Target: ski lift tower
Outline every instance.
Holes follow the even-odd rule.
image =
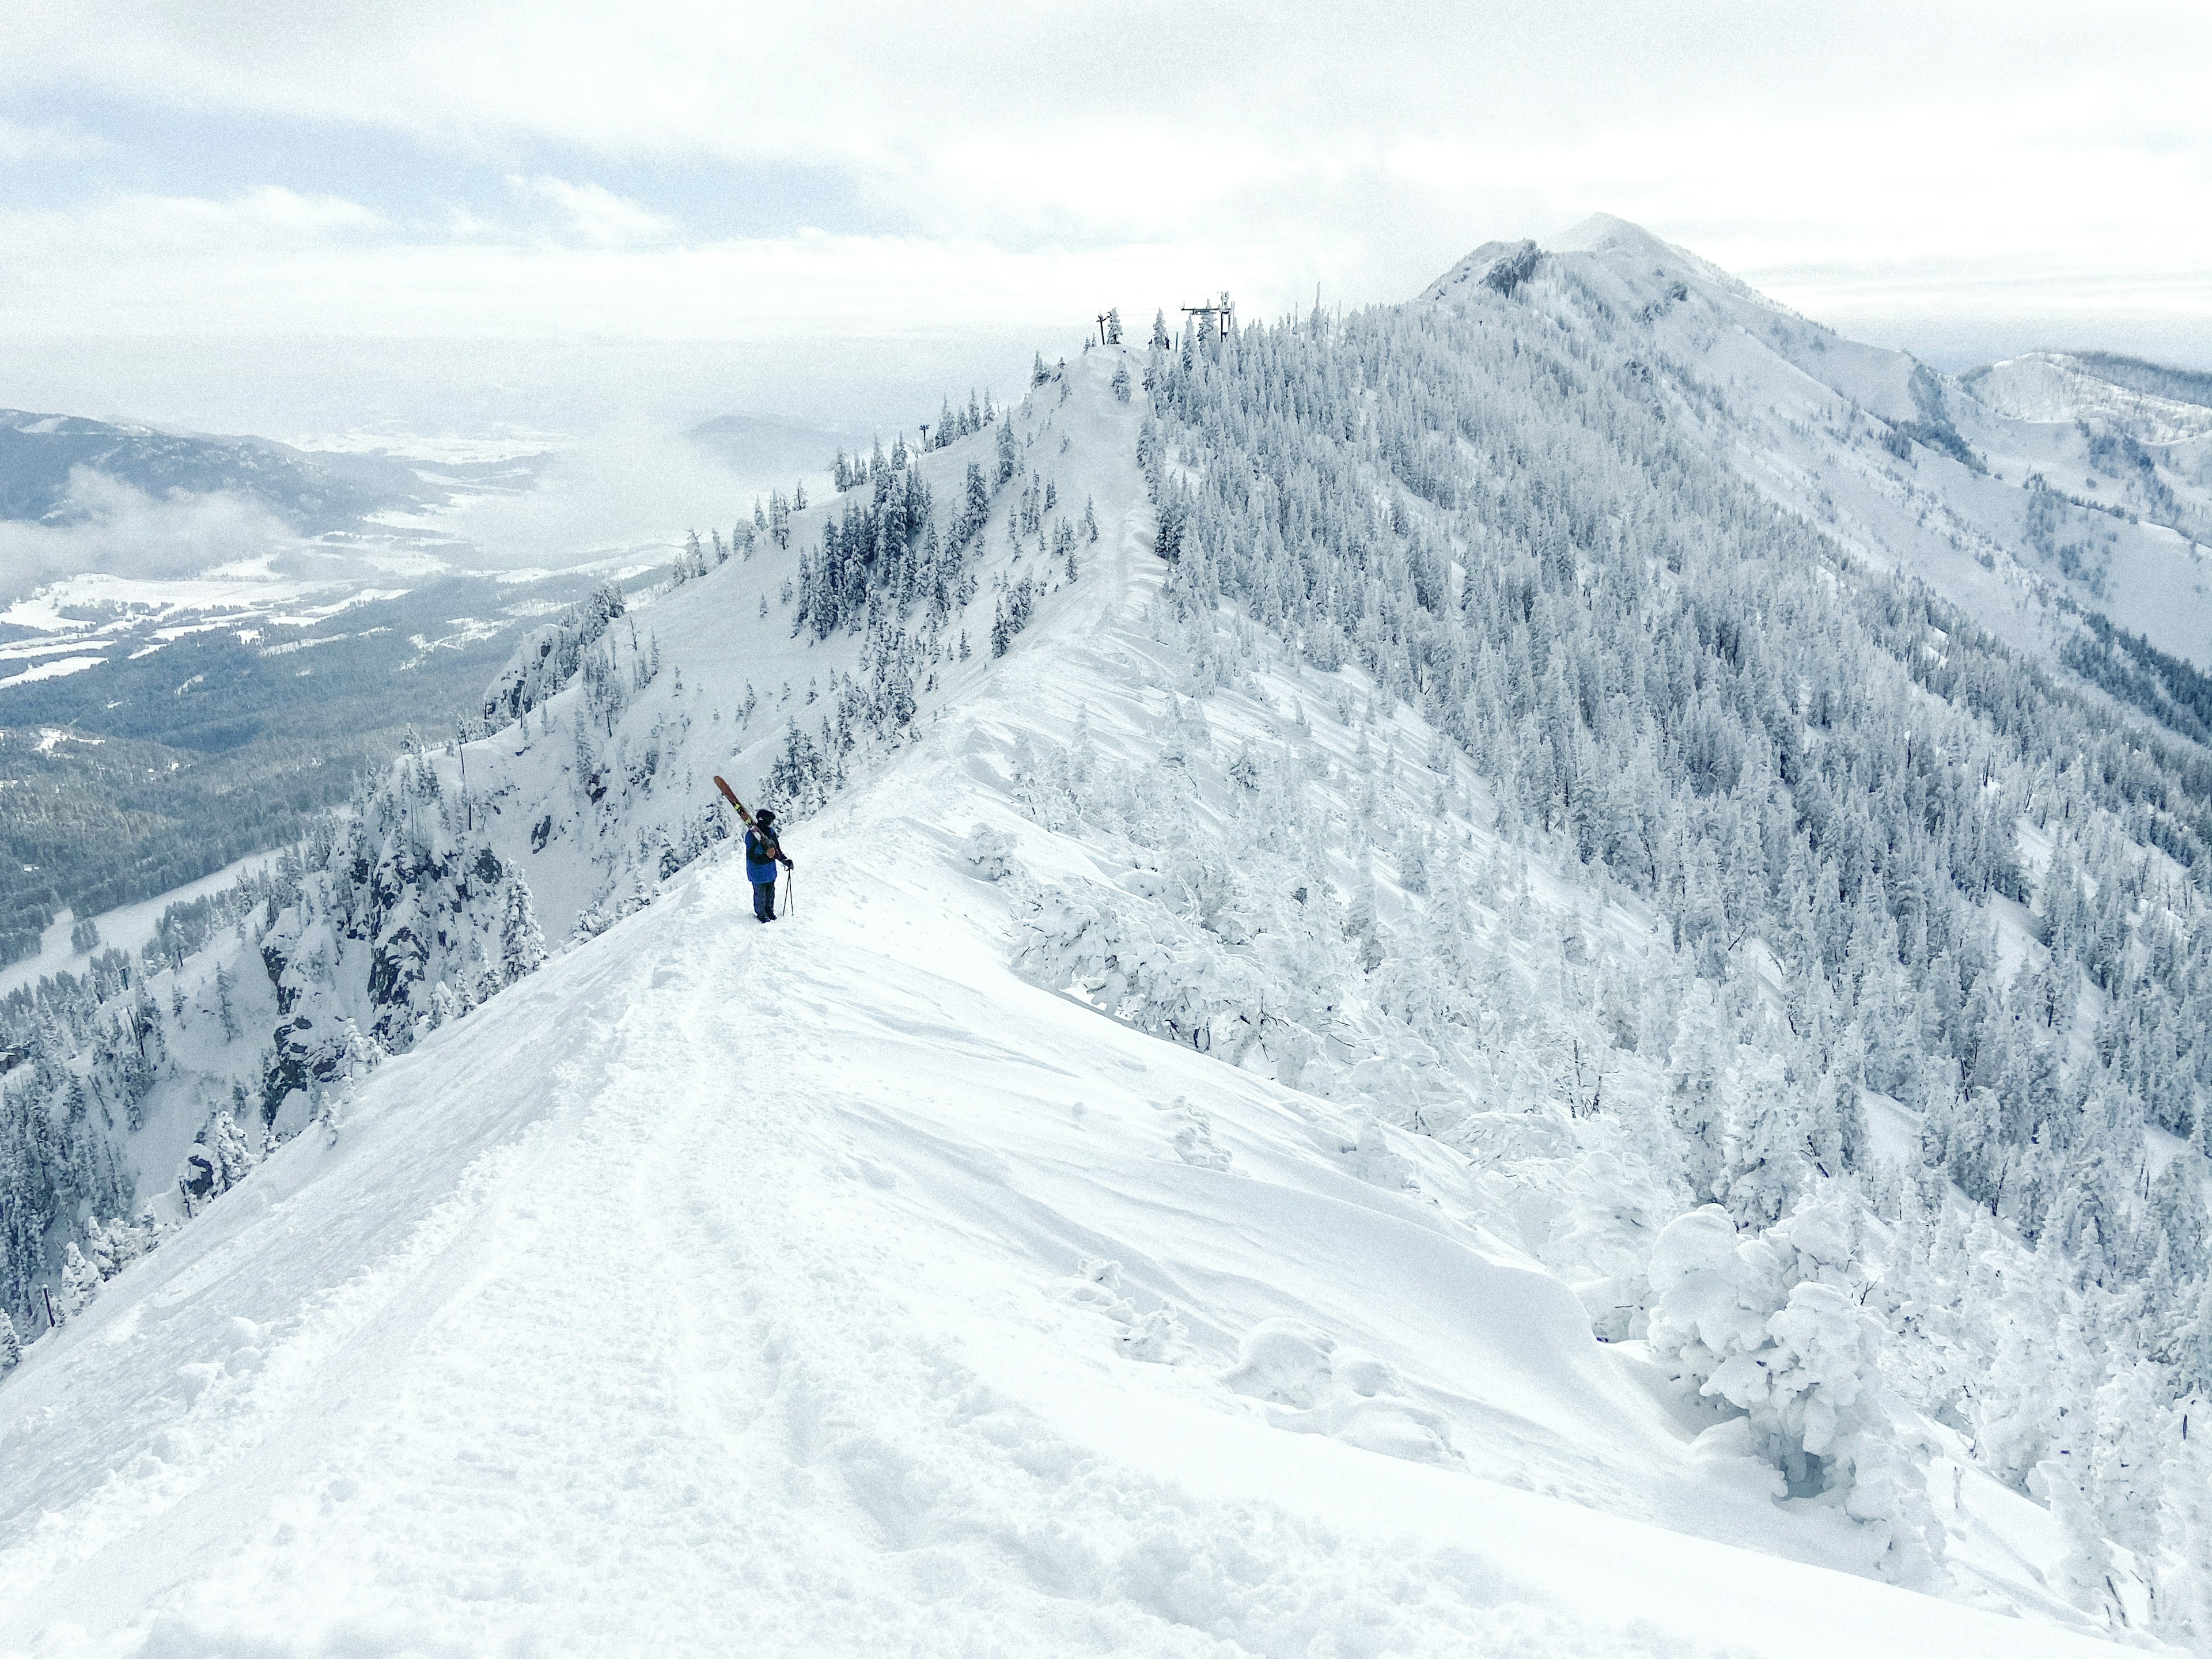
[[[1218,301],[1196,306],[1182,306],[1180,311],[1196,318],[1201,332],[1214,329],[1224,339],[1233,331],[1234,305],[1227,290],[1220,292]]]

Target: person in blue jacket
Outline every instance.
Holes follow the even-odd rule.
[[[744,838],[747,876],[753,887],[754,911],[757,920],[764,924],[776,920],[775,899],[779,863],[786,870],[793,868],[793,860],[781,850],[775,827],[775,812],[764,808],[756,812]]]

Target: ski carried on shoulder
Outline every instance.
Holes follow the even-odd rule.
[[[714,784],[749,830],[754,827],[753,817],[723,777],[716,774],[713,779]]]

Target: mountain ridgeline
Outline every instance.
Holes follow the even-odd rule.
[[[1652,906],[1710,981],[1766,976],[1808,1102],[1833,1068],[1923,1113],[1923,1158],[2033,1238],[2056,1224],[2093,1279],[2125,1285],[2164,1248],[2157,1216],[2099,1192],[2085,1170],[2125,1188],[2142,1172],[2142,1125],[2190,1138],[2212,1084],[2212,945],[2201,924],[2212,871],[2212,763],[2200,747],[2132,724],[2001,644],[1925,589],[1873,580],[1815,527],[1770,505],[1714,459],[1723,425],[1686,370],[1638,362],[1607,336],[1607,310],[1567,266],[1516,286],[1520,301],[1388,310],[1156,354],[1150,372],[1161,419],[1145,436],[1175,594],[1200,618],[1224,598],[1328,667],[1349,659],[1457,741],[1516,814]],[[1720,1125],[1688,1125],[1700,1188],[1722,1192]],[[1994,923],[2026,904],[2027,963]],[[2196,1214],[2196,1185],[2173,1179],[2165,1198]],[[1863,1137],[1834,1126],[1808,1131],[1807,1146]],[[2194,1322],[2189,1298],[2160,1316]]]
[[[594,598],[524,641],[459,753],[416,753],[268,875],[173,919],[157,950],[0,1004],[16,1062],[0,1085],[0,1299],[21,1321],[81,1307],[137,1252],[310,1125],[337,1135],[353,1080],[505,991],[560,946],[586,951],[729,836],[709,775],[766,787],[791,818],[866,792],[944,727],[939,787],[1012,803],[1017,828],[928,841],[1012,912],[1004,956],[1021,974],[1116,1020],[1359,1118],[1340,1155],[1363,1182],[1408,1190],[1407,1136],[1449,1150],[1422,1167],[1484,1224],[1505,1216],[1590,1334],[1654,1364],[1704,1449],[1873,1574],[1965,1600],[2212,1644],[2212,1510],[2201,1425],[2211,1393],[2212,757],[2198,742],[2200,647],[2143,617],[2197,567],[2186,529],[2067,500],[2039,472],[2102,431],[2003,414],[1908,360],[1835,339],[1692,258],[1609,220],[1560,241],[1490,246],[1409,304],[1101,349],[938,442],[844,465],[832,501],[786,502],[690,551],[661,591]],[[2063,1547],[1999,1595],[1964,1498],[1968,1474],[2048,1517]],[[1002,705],[961,728],[1038,624],[1085,688],[1071,720]],[[1204,1113],[1176,1103],[1176,1167],[1227,1169]],[[2110,574],[2111,615],[2029,533],[2038,522]],[[1119,751],[1093,735],[1090,696],[1127,699]],[[1101,520],[1143,539],[1133,574],[1099,549]],[[2161,451],[2152,469],[2186,509],[2192,462]],[[1077,661],[1111,622],[1109,665]]]

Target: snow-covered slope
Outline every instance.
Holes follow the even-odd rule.
[[[1528,247],[1512,288],[1520,298],[1647,354],[1654,371],[1685,378],[1692,402],[1717,414],[1712,442],[1765,492],[1822,525],[1875,565],[1918,577],[2012,643],[2056,658],[2078,635],[2077,611],[2093,611],[2203,669],[2212,667],[2212,453],[2203,447],[2203,411],[2174,397],[2170,370],[2154,395],[2093,370],[2093,360],[2038,355],[1952,380],[1901,353],[1852,342],[1759,295],[1710,263],[1613,216],[1599,215],[1540,245],[1489,244],[1434,283],[1423,297],[1453,304],[1513,246]]]
[[[1314,757],[1318,809],[1397,786],[1370,750],[1433,752],[1410,710],[1378,729],[1325,711],[1372,688],[1262,650],[1192,725],[1190,663],[1153,605],[1162,575],[1132,465],[1136,422],[1094,358],[1031,451],[1097,503],[1103,538],[1002,659],[965,664],[920,732],[794,834],[796,916],[763,930],[726,853],[693,860],[647,904],[395,1059],[40,1343],[0,1390],[0,1647],[43,1654],[727,1653],[2058,1654],[2094,1651],[2037,1579],[2057,1547],[2043,1510],[1961,1466],[1943,1477],[1963,1607],[1860,1577],[1879,1539],[1837,1509],[1778,1504],[1768,1470],[1717,1443],[1636,1343],[1596,1341],[1583,1300],[1522,1242],[1546,1232],[1496,1168],[1428,1139],[1146,1031],[1014,970],[1012,949],[1042,891],[1145,884],[1107,838],[1038,808],[1040,750],[1145,780],[1191,775],[1184,811],[1237,814],[1236,758],[1286,734]],[[784,659],[757,622],[757,569],[734,561],[647,611],[673,685],[708,706],[828,659]],[[1470,774],[1446,765],[1440,834],[1495,859]],[[511,744],[489,793],[517,803],[527,781]],[[1593,1134],[1559,1114],[1515,1134]],[[1537,878],[1547,911],[1581,902]]]
[[[718,864],[518,994],[387,1068],[362,1092],[336,1145],[300,1139],[198,1228],[116,1284],[9,1388],[5,1644],[45,1651],[457,1653],[515,1645],[572,1652],[1449,1652],[1858,1654],[1875,1643],[1966,1654],[2066,1653],[2068,1638],[1667,1530],[1681,1516],[1757,1549],[1782,1530],[1754,1486],[1686,1457],[1687,1433],[1637,1365],[1595,1345],[1567,1292],[1466,1217],[1364,1177],[1344,1153],[1345,1119],[1014,981],[999,948],[1000,906],[948,856],[951,825],[881,806],[835,814],[811,836],[799,924],[755,929],[738,872]],[[951,746],[899,777],[944,805],[964,793]],[[1409,1146],[1413,1170],[1452,1182],[1437,1150]]]
[[[2089,504],[2177,531],[2194,544],[2212,542],[2212,375],[2181,371],[2110,354],[2036,352],[1970,371],[1958,378],[1960,387],[1979,407],[2002,419],[1993,442],[2022,455],[2022,465],[2042,468],[2054,489],[2087,498]]]
[[[1689,264],[1647,295],[1660,246],[1601,224],[1584,254],[1493,250],[1452,300],[1084,357],[945,446],[870,460],[857,490],[712,538],[658,594],[604,597],[545,626],[487,692],[484,735],[407,759],[346,819],[127,979],[43,1000],[0,1099],[9,1305],[62,1312],[0,1384],[0,1651],[170,1653],[564,1650],[1250,1653],[2085,1651],[2089,1632],[2203,1640],[2212,1626],[2201,1398],[2212,1382],[2203,1178],[2208,839],[2199,754],[2024,667],[1958,613],[1888,582],[1742,484],[1736,404],[1650,344],[1680,314],[1751,368],[1752,298]],[[775,928],[755,924],[712,775],[786,809],[797,883]],[[1908,375],[1909,452],[1945,441]]]

